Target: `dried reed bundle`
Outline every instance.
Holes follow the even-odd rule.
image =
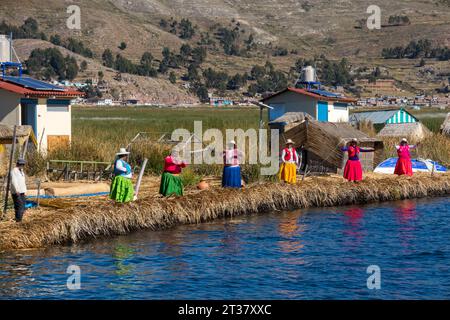
[[[81,202],[74,207],[57,210],[43,210],[26,218],[22,224],[11,222],[0,223],[0,251],[16,249],[33,248],[66,243],[72,243],[103,236],[109,236],[129,233],[135,230],[144,229],[158,230],[181,224],[199,223],[223,217],[311,207],[319,207],[369,203],[373,202],[446,195],[450,194],[450,174],[434,175],[417,174],[412,178],[390,176],[386,177],[372,174],[360,183],[348,183],[337,177],[312,177],[296,185],[287,185],[279,183],[266,183],[256,184],[242,190],[233,190],[217,188],[192,194],[179,198],[163,198],[147,197],[130,204],[118,205],[106,200],[93,200]]]

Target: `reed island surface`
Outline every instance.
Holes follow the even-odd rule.
[[[96,238],[127,234],[141,229],[158,230],[173,227],[177,225],[201,223],[215,219],[247,214],[263,214],[267,212],[285,211],[313,207],[324,207],[371,203],[416,198],[444,196],[450,195],[450,174],[433,174],[417,173],[412,178],[371,173],[367,173],[360,183],[351,183],[343,180],[342,176],[334,175],[315,177],[308,177],[294,185],[275,182],[250,183],[241,190],[221,188],[218,178],[208,178],[210,188],[206,190],[198,190],[194,187],[188,188],[183,197],[162,198],[158,193],[160,178],[155,176],[145,177],[141,189],[138,200],[127,204],[116,204],[105,196],[70,198],[41,199],[39,207],[27,210],[23,222],[17,223],[13,220],[14,210],[9,210],[0,225],[0,251],[39,248],[55,245],[63,245],[91,240]]]

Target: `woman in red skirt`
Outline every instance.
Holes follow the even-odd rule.
[[[418,146],[414,145],[408,145],[408,142],[406,138],[403,138],[401,141],[399,146],[396,146],[398,157],[398,158],[394,172],[394,174],[401,175],[406,175],[411,176],[413,175],[411,158],[410,153],[410,149],[416,148]]]
[[[360,162],[359,157],[360,152],[372,152],[375,150],[372,148],[361,148],[356,144],[358,143],[356,138],[353,138],[350,142],[348,146],[344,147],[341,147],[341,151],[348,152],[348,159],[345,166],[344,171],[344,178],[350,181],[358,181],[362,180],[362,167]]]

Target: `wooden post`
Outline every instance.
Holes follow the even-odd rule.
[[[4,206],[3,210],[2,219],[6,213],[8,204],[9,193],[10,189],[11,178],[11,174],[13,162],[15,150],[16,142],[17,127],[18,126],[14,125],[13,138],[9,162],[9,166],[7,180],[6,190],[5,195]]]
[[[264,107],[260,106],[260,115],[259,128],[262,129],[263,129],[263,108]]]
[[[41,184],[41,180],[39,179],[37,179],[37,207],[39,207],[40,192]]]
[[[138,195],[141,183],[145,170],[148,160],[149,159],[145,158],[141,168],[140,172],[135,188],[135,194],[134,199],[136,200]]]

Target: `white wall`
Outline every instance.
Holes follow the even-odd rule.
[[[272,98],[265,100],[265,104],[272,106],[272,104],[275,108],[283,106],[284,108],[284,112],[303,112],[307,113],[316,118],[317,113],[316,103],[317,105],[317,100],[308,96],[296,93],[289,91],[287,91]],[[274,119],[270,119],[270,121]]]
[[[339,106],[335,106],[333,102],[329,102],[328,105],[329,118],[329,122],[348,122],[349,120],[349,112],[348,105],[346,108]]]
[[[21,96],[15,93],[0,89],[0,123],[8,125],[20,125],[21,121],[21,115],[19,105],[20,107],[20,102]]]
[[[71,106],[68,106],[68,111],[49,111],[47,107],[47,103],[45,99],[43,101],[39,100],[37,107],[37,140],[41,147],[40,149],[42,153],[46,153],[48,145],[48,136],[56,135],[61,136],[68,136],[71,141]],[[57,106],[51,105],[51,107],[59,107]]]

